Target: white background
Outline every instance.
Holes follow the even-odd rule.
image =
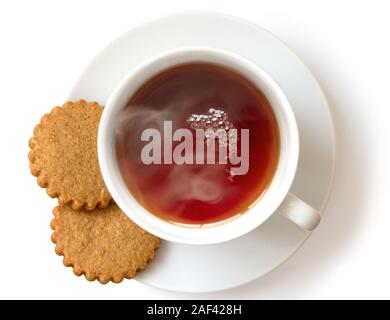
[[[161,1],[85,1],[23,1],[0,1],[0,102],[1,106],[0,131],[1,140],[0,169],[1,218],[0,223],[0,298],[126,298],[163,299],[244,298],[253,299],[390,298],[390,212],[389,208],[390,188],[390,11],[388,1],[278,1],[210,0],[182,1],[165,0]],[[163,14],[183,10],[207,10],[235,15],[259,24],[274,33],[293,49],[312,70],[321,83],[328,97],[335,122],[337,138],[337,167],[334,185],[322,224],[301,249],[288,261],[275,271],[252,283],[236,289],[218,293],[189,295],[156,290],[132,281],[104,286],[73,276],[71,270],[62,266],[61,258],[54,254],[54,246],[50,241],[51,210],[56,201],[48,198],[29,173],[27,156],[28,150],[27,142],[38,119],[52,107],[62,103],[79,74],[93,56],[111,40],[137,24]]]

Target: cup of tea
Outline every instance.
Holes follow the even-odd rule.
[[[168,51],[157,55],[139,65],[122,80],[111,95],[105,107],[100,123],[98,138],[98,157],[104,180],[113,198],[122,210],[136,223],[149,232],[163,239],[180,243],[204,245],[228,241],[245,234],[262,224],[273,214],[281,214],[306,230],[311,232],[321,220],[319,212],[289,192],[296,172],[299,155],[299,138],[296,120],[288,100],[279,86],[265,71],[245,57],[219,49],[204,47],[187,47]]]

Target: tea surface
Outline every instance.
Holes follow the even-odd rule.
[[[240,74],[225,67],[206,63],[192,63],[180,65],[162,72],[149,80],[136,91],[121,114],[116,135],[116,153],[119,170],[129,190],[137,201],[150,212],[163,219],[175,223],[182,223],[192,225],[200,225],[217,222],[245,213],[248,209],[264,192],[271,182],[278,163],[280,143],[279,138],[279,130],[276,119],[269,102],[261,91]],[[176,130],[182,128],[189,130],[192,134],[192,147],[188,155],[188,148],[186,159],[195,158],[200,149],[196,149],[197,144],[196,129],[203,128],[224,128],[229,134],[229,130],[236,129],[238,138],[236,145],[239,154],[245,140],[240,134],[242,129],[248,129],[248,154],[244,155],[248,161],[248,169],[246,174],[233,174],[232,169],[237,168],[237,164],[219,162],[220,143],[217,139],[215,164],[209,164],[206,157],[204,164],[194,163],[177,164],[173,156],[169,164],[169,154],[184,140],[169,142]],[[145,163],[142,158],[142,153],[152,139],[141,141],[142,134],[148,129],[152,129],[160,134],[160,138],[153,141],[161,143],[160,163]],[[201,139],[207,154],[207,137]],[[153,153],[154,160],[160,158]]]

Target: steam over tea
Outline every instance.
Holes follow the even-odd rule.
[[[177,66],[164,71],[144,83],[134,94],[121,114],[116,135],[116,152],[119,169],[126,185],[136,200],[149,211],[159,217],[174,223],[197,225],[219,222],[243,213],[264,193],[272,180],[279,159],[279,129],[271,105],[262,92],[241,74],[222,66],[206,63],[191,63]]]

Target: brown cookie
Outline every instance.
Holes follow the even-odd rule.
[[[89,103],[81,100],[76,102],[67,102],[61,107],[55,107],[50,113],[43,116],[39,125],[34,128],[34,136],[29,140],[30,151],[29,156],[31,173],[37,177],[38,184],[47,190],[48,196],[57,197],[60,205],[70,204],[74,210],[86,209],[91,211],[96,207],[103,208],[108,206],[111,198],[102,178],[97,157],[97,141],[98,127],[103,108],[95,102]]]
[[[51,226],[54,231],[52,235],[52,240],[56,245],[56,254],[64,256],[64,265],[73,267],[74,273],[79,276],[84,274],[87,280],[92,281],[97,279],[100,283],[105,284],[109,282],[119,283],[125,278],[132,278],[138,272],[146,268],[149,261],[155,258],[155,251],[159,246],[160,240],[139,227],[128,218],[115,204],[111,204],[108,208],[91,211],[77,211],[67,206],[57,206],[53,211],[55,218],[51,221]]]

